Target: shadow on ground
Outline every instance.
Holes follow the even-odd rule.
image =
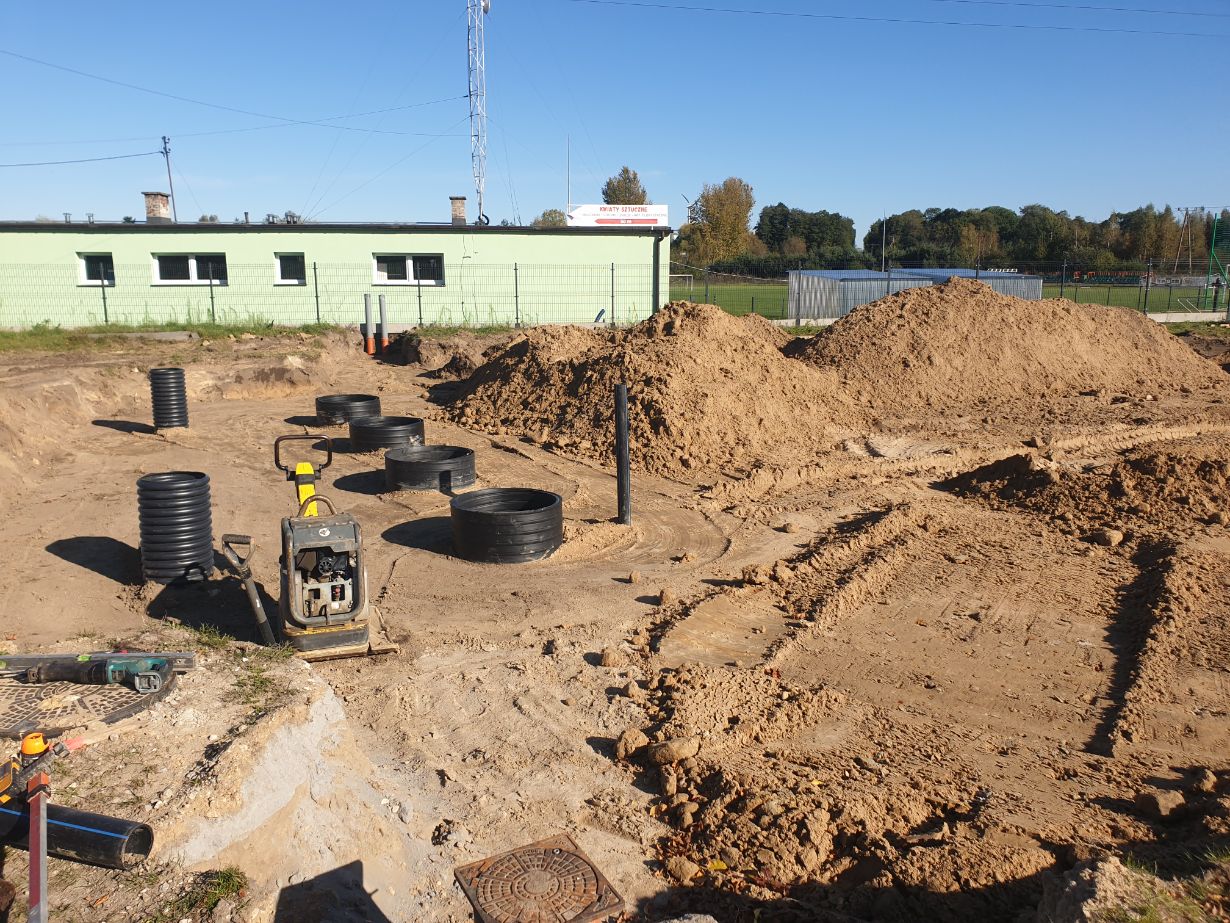
[[[45,547],[47,551],[66,561],[92,571],[121,584],[134,585],[140,582],[141,574],[140,555],[138,549],[109,536],[80,536],[53,541]]]
[[[393,526],[383,532],[382,537],[385,541],[402,546],[451,555],[453,551],[452,543],[451,518],[444,516],[433,516],[413,520]]]
[[[152,435],[157,433],[157,429],[151,424],[129,421],[97,419],[92,421],[93,425],[131,434],[141,434]]]
[[[364,886],[362,861],[356,861],[296,884],[287,886],[280,891],[274,912],[273,923],[393,923],[376,904]]]

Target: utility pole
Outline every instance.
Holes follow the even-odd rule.
[[[478,215],[475,223],[482,225],[489,223],[485,211],[485,193],[487,146],[487,120],[485,54],[485,18],[490,9],[490,0],[467,0],[467,36],[469,73],[468,92],[470,115],[472,168],[478,203]]]
[[[882,216],[882,246],[881,251],[882,261],[881,271],[882,273],[886,271],[886,234],[887,220],[886,216]]]
[[[169,138],[166,136],[162,136],[162,153],[166,162],[170,200],[171,202],[173,221],[177,223],[177,214],[173,184],[170,156]]]

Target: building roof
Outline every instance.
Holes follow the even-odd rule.
[[[568,235],[667,236],[673,231],[669,226],[545,227],[481,225],[455,225],[449,222],[431,223],[381,223],[345,222],[285,224],[201,222],[158,223],[136,222],[108,222],[0,221],[0,231],[91,233],[109,232],[170,234],[190,232],[221,233],[316,233],[338,232],[359,233],[505,234]]]

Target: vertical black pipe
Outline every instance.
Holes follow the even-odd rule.
[[[148,375],[151,392],[152,415],[155,428],[160,429],[189,426],[184,369],[176,367],[150,369]]]
[[[631,523],[631,498],[627,390],[626,384],[620,383],[615,386],[615,449],[617,473],[618,522],[627,525]]]

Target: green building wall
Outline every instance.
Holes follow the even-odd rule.
[[[615,322],[623,325],[646,318],[654,308],[654,250],[658,252],[657,306],[667,302],[669,287],[669,230],[664,228],[577,228],[543,229],[463,226],[375,225],[57,224],[53,223],[0,224],[0,328],[23,328],[42,323],[71,327],[106,323],[265,320],[281,324],[361,322],[364,295],[385,296],[391,324],[513,324]],[[224,254],[227,281],[162,283],[156,279],[156,254]],[[441,256],[443,263],[442,284],[379,282],[375,275],[375,254]],[[109,254],[114,268],[113,285],[85,279],[82,255]],[[303,254],[307,275],[301,284],[279,283],[277,254]]]

